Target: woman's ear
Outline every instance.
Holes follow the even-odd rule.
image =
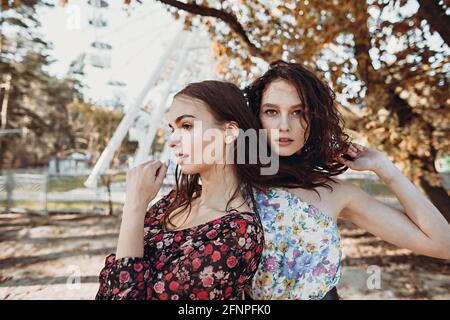
[[[232,121],[227,123],[225,129],[225,143],[228,144],[232,143],[233,142],[238,138],[239,132],[239,128],[236,122]]]

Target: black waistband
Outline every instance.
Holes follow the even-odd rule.
[[[336,287],[334,287],[329,291],[328,291],[326,295],[321,299],[323,300],[339,300],[339,296]]]

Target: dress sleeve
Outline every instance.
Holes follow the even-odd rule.
[[[219,220],[206,229],[202,228],[197,232],[204,232],[204,236],[195,242],[188,240],[181,247],[184,251],[179,258],[175,259],[164,266],[165,272],[161,279],[153,281],[148,291],[152,299],[164,300],[168,299],[175,300],[196,300],[241,299],[244,287],[254,274],[260,261],[263,244],[262,228],[256,222],[241,218],[224,223]]]
[[[106,257],[104,266],[99,275],[99,288],[95,298],[97,300],[143,300],[147,299],[147,292],[146,283],[151,275],[148,261],[145,257],[123,257],[117,260],[115,254],[111,254]],[[173,189],[169,194],[163,197],[146,211],[144,229],[150,217],[167,206],[170,202],[170,198],[175,194]],[[144,236],[144,252],[146,252],[145,248],[147,244]]]

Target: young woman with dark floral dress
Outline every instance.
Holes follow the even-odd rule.
[[[236,143],[239,131],[255,127],[254,118],[245,113],[245,100],[240,90],[232,84],[218,81],[206,81],[191,84],[177,94],[167,114],[169,125],[172,130],[170,145],[174,150],[177,157],[177,187],[147,210],[148,203],[154,199],[161,186],[167,167],[159,161],[150,161],[131,169],[127,174],[126,198],[116,253],[108,256],[100,275],[100,287],[95,299],[112,299],[167,300],[242,299],[244,288],[250,281],[260,261],[264,240],[259,217],[248,206],[247,201],[254,201],[253,197],[247,198],[242,197],[241,189],[251,190],[257,187],[259,169],[257,165],[241,164],[228,164],[217,149],[227,150]],[[195,142],[200,144],[200,152],[210,145],[210,141],[202,138],[204,130],[216,130],[223,139],[207,163],[203,160],[203,156],[194,146]]]

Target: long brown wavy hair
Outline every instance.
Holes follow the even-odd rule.
[[[268,70],[243,90],[250,108],[255,116],[259,119],[260,110],[263,94],[270,83],[279,80],[285,80],[292,84],[296,89],[300,98],[306,107],[304,115],[307,125],[307,139],[301,151],[288,157],[280,157],[280,163],[279,172],[275,175],[266,177],[265,185],[271,187],[298,187],[308,189],[314,189],[322,185],[332,190],[329,182],[333,181],[332,177],[347,171],[348,167],[336,161],[335,157],[345,152],[349,145],[349,137],[343,130],[344,122],[335,105],[335,94],[329,86],[318,78],[315,74],[300,64],[296,63],[290,63],[280,60],[271,63]]]
[[[216,121],[219,125],[231,121],[236,122],[239,128],[243,130],[254,129],[260,128],[257,118],[248,112],[247,104],[242,91],[233,83],[211,80],[189,84],[175,95],[174,99],[178,97],[186,97],[192,99],[201,101],[206,104]],[[230,203],[242,192],[244,198],[247,203],[252,203],[256,212],[256,203],[253,194],[252,187],[262,191],[259,160],[256,164],[249,163],[250,154],[248,145],[244,144],[244,150],[242,150],[242,145],[237,146],[239,139],[234,142],[234,166],[236,175],[238,179],[238,185],[235,190],[225,209],[227,212],[235,210],[230,207]],[[174,226],[171,219],[188,209],[188,215],[190,214],[192,201],[200,196],[199,192],[200,188],[200,174],[183,174],[177,165],[175,170],[176,190],[175,198],[164,213],[163,224],[166,229],[169,225]],[[238,147],[240,152],[245,152],[245,163],[240,165],[237,159],[237,153]],[[180,207],[184,208],[173,215],[173,211]]]

